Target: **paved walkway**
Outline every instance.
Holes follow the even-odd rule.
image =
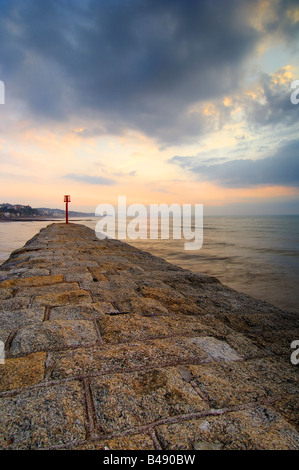
[[[0,267],[0,340],[5,343],[5,363],[0,366],[0,449],[7,449],[197,449],[299,449],[298,377],[299,367],[291,363],[291,342],[299,338],[299,317],[225,287],[217,279],[189,272],[118,241],[108,240],[99,241],[92,230],[82,225],[51,224],[39,233]]]

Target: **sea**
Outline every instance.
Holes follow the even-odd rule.
[[[171,231],[169,239],[127,239],[126,242],[162,258],[169,262],[197,273],[201,273],[217,277],[222,283],[240,292],[248,294],[257,299],[266,301],[284,310],[299,313],[299,215],[284,216],[204,216],[203,223],[203,244],[199,250],[186,251],[184,245],[185,239],[178,240],[171,237]],[[5,261],[13,250],[21,247],[41,229],[54,222],[37,220],[35,221],[17,221],[0,223],[0,265]],[[91,217],[84,218],[70,218],[69,222],[83,224],[94,230],[99,219]]]

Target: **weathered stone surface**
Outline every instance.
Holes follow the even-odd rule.
[[[12,296],[13,292],[13,288],[2,286],[2,289],[0,285],[0,300],[4,300],[8,299]]]
[[[206,408],[206,404],[196,392],[190,384],[183,380],[175,368],[174,369],[153,369],[146,372],[116,374],[95,379],[91,383],[91,390],[94,401],[98,426],[105,432],[119,431],[157,421],[170,416],[176,416],[201,411]]]
[[[218,449],[299,449],[298,365],[290,363],[291,342],[299,338],[299,317],[225,287],[215,278],[190,272],[119,241],[96,238],[92,230],[82,225],[72,224],[52,224],[28,241],[24,247],[15,251],[0,268],[0,341],[5,342],[5,361],[0,366],[0,449],[80,449],[84,450],[153,449],[211,450]]]
[[[78,289],[76,290],[69,290],[67,287],[66,292],[50,293],[43,295],[37,295],[34,299],[33,304],[50,306],[61,305],[71,305],[84,304],[92,301],[90,294],[85,290]]]
[[[148,340],[145,344],[144,342],[124,343],[117,345],[105,345],[92,348],[80,348],[73,350],[51,353],[48,362],[49,370],[53,379],[69,377],[73,375],[77,376],[83,374],[93,374],[97,373],[104,374],[110,371],[120,371],[149,368],[153,367],[166,366],[179,363],[201,363],[209,360],[208,356],[202,351],[191,344],[189,338],[179,339],[171,339]]]
[[[12,307],[8,311],[0,307],[0,341],[3,341],[5,343],[8,338],[13,331],[16,331],[20,328],[26,327],[30,325],[36,326],[42,323],[44,316],[45,308],[43,307],[27,308],[25,307],[19,310],[19,304],[17,304],[15,311]]]
[[[159,322],[152,318],[146,318],[137,314],[133,314],[129,316],[125,314],[122,315],[106,316],[98,321],[101,335],[104,341],[108,343],[115,343],[150,339],[156,337],[164,337],[169,335],[167,331]]]
[[[257,407],[249,410],[233,412],[221,415],[207,416],[204,418],[175,424],[157,426],[157,436],[164,449],[178,450],[187,449],[193,450],[202,449],[237,450],[254,450],[258,449],[263,450],[269,449],[276,450],[297,450],[299,445],[298,434],[295,428],[269,408],[263,407]]]
[[[94,324],[90,321],[78,320],[73,321],[65,320],[44,321],[41,325],[32,325],[18,330],[11,343],[9,352],[11,356],[25,355],[38,351],[45,351],[55,349],[63,349],[67,347],[82,346],[82,345],[89,346],[95,344],[98,338]]]
[[[107,270],[103,269],[103,267],[99,268],[94,268],[90,267],[89,270],[92,276],[93,281],[97,282],[101,281],[104,282],[108,282],[108,280],[104,273],[107,273]]]
[[[260,398],[265,398],[277,396],[280,394],[295,393],[298,389],[299,383],[298,371],[294,368],[290,368],[285,361],[277,359],[267,358],[237,362],[222,362],[196,366],[194,365],[190,366],[190,371],[199,388],[205,393],[210,403],[212,408],[222,408],[243,403],[253,402]]]
[[[68,305],[57,307],[53,307],[49,309],[49,319],[54,320],[90,320],[99,318],[104,317],[105,313],[109,314],[117,311],[110,305],[112,304],[101,302],[103,303],[93,303],[85,305],[80,305],[72,306]]]
[[[197,337],[192,339],[192,342],[197,345],[207,353],[209,357],[216,360],[233,361],[240,360],[241,358],[226,342],[213,337],[203,336],[205,337]]]
[[[291,395],[289,396],[285,396],[280,399],[276,400],[272,405],[272,409],[276,411],[282,416],[291,424],[297,429],[299,428],[299,404],[298,395]]]
[[[0,367],[0,392],[32,386],[40,382],[44,379],[46,353],[36,353],[23,357],[11,359],[6,359],[4,364]]]
[[[0,403],[0,417],[1,421],[0,448],[10,450],[20,450],[46,448],[53,446],[59,446],[84,439],[86,434],[85,425],[84,396],[81,385],[75,382],[58,385],[54,385],[50,387],[38,387],[30,389],[26,389],[22,392],[14,396],[1,398]]]
[[[47,286],[58,283],[63,282],[63,277],[62,275],[58,275],[56,276],[40,276],[23,278],[17,279],[13,279],[2,281],[0,284],[0,288],[5,287],[11,287],[15,288],[27,286],[32,287],[36,287]]]
[[[7,312],[7,311],[11,311],[13,312],[17,310],[25,309],[29,308],[30,305],[31,307],[31,299],[29,296],[25,297],[20,297],[20,295],[17,299],[13,297],[0,301],[0,311]]]

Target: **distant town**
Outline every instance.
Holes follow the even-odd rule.
[[[29,205],[14,204],[6,203],[0,203],[0,220],[18,219],[47,218],[64,218],[65,211],[61,209],[39,208],[33,208]],[[81,212],[69,211],[69,217],[79,217],[94,216],[94,213],[85,213]]]

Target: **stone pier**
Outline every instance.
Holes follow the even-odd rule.
[[[0,449],[140,450],[269,449],[299,449],[298,377],[299,367],[291,362],[291,342],[299,339],[299,316],[279,309],[228,288],[215,278],[192,273],[119,241],[113,240],[98,240],[92,230],[80,224],[53,224],[43,229],[22,248],[15,251],[0,268],[0,339],[5,345],[5,361],[0,366]]]

